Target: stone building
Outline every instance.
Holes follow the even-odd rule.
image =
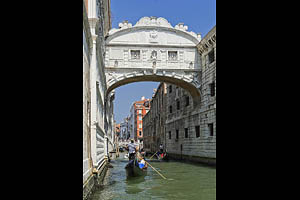
[[[165,84],[165,96],[158,92],[156,94],[152,100],[150,113],[145,116],[144,121],[145,145],[147,150],[153,153],[158,150],[159,141],[164,141],[164,146],[170,157],[177,159],[184,159],[199,162],[203,162],[212,164],[216,164],[216,77],[216,26],[196,45],[201,59],[201,71],[197,72],[200,78],[201,88],[200,86],[201,95],[200,104],[195,106],[190,93],[176,85],[170,84]],[[160,84],[158,91],[163,91]],[[165,111],[163,116],[161,113]],[[162,105],[157,105],[156,102]],[[162,123],[160,120],[164,120]]]
[[[90,106],[91,102],[90,79],[90,70],[92,50],[92,38],[89,25],[85,4],[83,4],[83,182],[87,182],[85,181],[90,177],[92,173],[93,165],[91,157],[91,139],[90,141],[91,135],[90,129],[91,127],[91,111]]]
[[[159,145],[162,143],[165,148],[166,141],[165,134],[166,104],[166,83],[161,82],[153,96],[151,100],[150,105],[151,108],[148,113],[144,116],[143,121],[144,144],[144,150],[147,152],[155,152],[159,149]]]
[[[114,93],[113,89],[107,96],[107,90],[104,69],[105,37],[111,27],[110,6],[110,0],[84,0],[83,3],[83,197],[87,198],[95,184],[104,176],[107,167],[109,152],[113,149],[115,137],[114,134],[113,107]]]
[[[129,134],[129,128],[128,130],[129,123],[129,119],[127,116],[120,124],[120,140],[124,141],[128,140],[130,135]]]

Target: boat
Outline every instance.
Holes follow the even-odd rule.
[[[151,159],[145,161],[149,162],[158,162],[167,161],[168,160],[168,156],[166,152],[162,155],[163,154],[157,155],[156,153],[156,158],[158,159]]]
[[[144,176],[147,174],[147,169],[141,169],[138,165],[138,161],[136,156],[135,155],[134,159],[130,160],[126,166],[125,169],[126,169],[126,173],[127,177],[131,177]]]

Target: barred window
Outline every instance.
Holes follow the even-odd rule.
[[[169,109],[170,113],[172,113],[172,106],[170,106]]]
[[[177,51],[168,51],[168,60],[172,60],[176,61],[177,59]]]
[[[185,101],[186,99],[186,102],[185,106],[189,106],[189,96],[186,96]]]
[[[208,56],[209,64],[215,61],[214,50],[213,48],[208,54]]]
[[[188,138],[188,128],[185,128],[185,138]]]
[[[213,123],[209,123],[208,125],[209,131],[210,136],[213,136]]]
[[[180,101],[178,99],[177,104],[177,110],[180,110]]]
[[[215,82],[211,82],[213,83],[209,84],[210,88],[210,94],[211,96],[215,96]]]
[[[140,50],[131,50],[131,59],[138,59],[136,60],[140,59]]]
[[[195,126],[196,137],[200,137],[200,126]]]

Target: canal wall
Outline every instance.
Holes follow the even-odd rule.
[[[93,174],[91,174],[89,178],[87,180],[83,185],[83,200],[88,200],[91,195],[95,189],[96,188],[101,185],[106,174],[107,170],[109,166],[109,164],[106,160],[103,164],[98,170],[94,169]]]
[[[188,155],[172,154],[168,153],[168,158],[172,160],[172,159],[174,160],[183,161],[187,161],[195,163],[208,164],[206,165],[216,166],[216,160],[215,158],[205,157],[194,156]]]

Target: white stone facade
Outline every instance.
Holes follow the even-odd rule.
[[[90,104],[91,100],[90,89],[90,68],[91,54],[92,42],[91,35],[89,27],[87,15],[84,6],[83,15],[83,182],[85,182],[92,173],[92,166],[93,168],[91,161],[90,137],[91,117],[90,119],[91,113]]]
[[[199,89],[201,84],[198,74],[201,69],[200,57],[196,47],[202,36],[187,31],[187,27],[180,23],[173,28],[166,19],[162,18],[148,17],[143,17],[133,26],[126,21],[119,24],[120,29],[113,29],[109,31],[109,35],[106,41],[105,64],[105,70],[108,92],[119,86],[133,82],[144,81],[152,81],[167,82],[179,85],[189,91],[195,101],[200,97]]]
[[[102,172],[106,170],[106,165],[108,160],[109,152],[113,150],[115,140],[113,118],[113,110],[114,90],[108,96],[104,70],[104,55],[105,49],[104,38],[111,26],[110,17],[110,0],[85,0],[83,3],[83,192],[84,196],[89,193],[94,184],[94,179],[91,178],[94,174],[103,176]]]

